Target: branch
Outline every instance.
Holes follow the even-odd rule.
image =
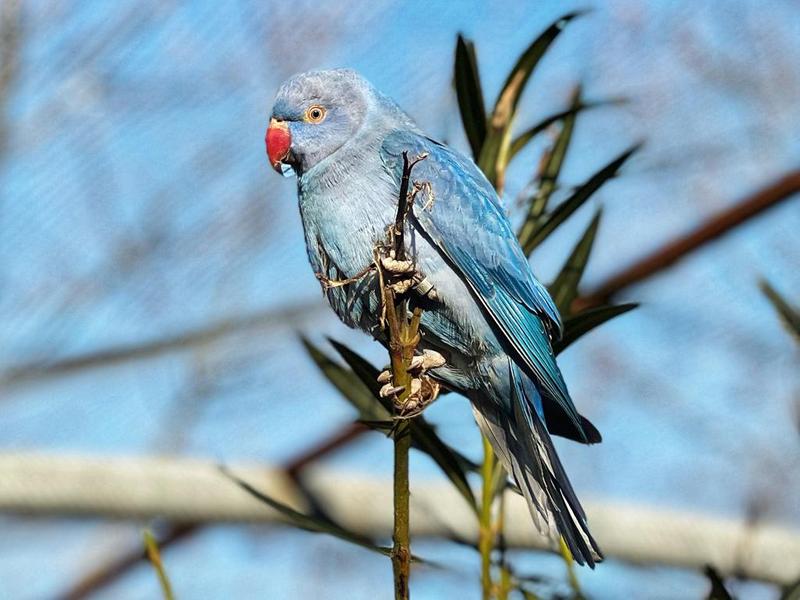
[[[411,557],[410,541],[409,480],[409,452],[411,444],[409,421],[403,417],[405,407],[410,400],[412,379],[409,371],[419,339],[419,328],[422,310],[416,306],[409,320],[410,301],[404,294],[396,292],[393,283],[397,277],[383,268],[380,257],[376,262],[380,271],[381,293],[383,301],[382,311],[386,316],[385,332],[387,336],[393,383],[400,390],[393,403],[396,424],[393,429],[394,451],[394,476],[393,495],[394,517],[392,559],[395,594],[395,600],[408,600]],[[421,155],[410,161],[405,150],[402,154],[403,160],[403,169],[395,220],[389,235],[390,257],[398,261],[406,261],[405,242],[405,220],[413,198],[409,199],[409,183],[413,167],[427,155]]]
[[[608,279],[587,295],[577,299],[572,308],[574,312],[608,303],[611,297],[623,290],[667,268],[680,259],[761,213],[800,192],[800,170],[790,173],[753,194],[729,209],[711,218],[692,232],[666,244],[651,254],[636,261],[629,267]]]
[[[0,162],[2,162],[9,143],[9,135],[7,117],[7,108],[10,103],[11,89],[19,71],[21,38],[21,15],[22,9],[20,0],[4,0],[0,6],[0,57],[1,61],[0,66]]]
[[[40,381],[89,369],[109,366],[133,360],[142,360],[169,353],[193,349],[208,344],[215,343],[230,336],[246,331],[290,325],[307,319],[309,312],[318,306],[317,302],[306,304],[297,304],[283,308],[255,312],[247,315],[223,319],[209,326],[142,343],[136,343],[109,348],[48,362],[44,361],[35,361],[7,368],[0,375],[0,389],[29,382]]]
[[[0,512],[31,516],[87,516],[134,520],[160,518],[176,523],[260,522],[265,523],[283,522],[281,515],[250,497],[219,472],[216,462],[185,458],[68,456],[26,453],[0,453]],[[632,504],[585,501],[585,507],[594,532],[607,557],[642,565],[659,565],[698,569],[709,563],[725,574],[776,583],[788,584],[800,575],[800,568],[792,558],[800,555],[800,531],[785,524],[748,523],[743,521]],[[305,475],[305,483],[319,502],[328,508],[331,517],[352,531],[375,538],[389,536],[393,527],[392,495],[387,481],[319,466]],[[448,481],[423,481],[416,483],[411,503],[417,516],[409,529],[414,536],[448,538],[455,536],[476,543],[477,529],[474,514]],[[550,541],[540,535],[530,523],[530,516],[523,497],[510,493],[506,495],[506,542],[510,548],[549,549]],[[299,510],[305,509],[304,502],[280,467],[233,465],[229,470],[251,481],[258,481],[261,491]]]

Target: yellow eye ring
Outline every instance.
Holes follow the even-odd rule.
[[[317,105],[312,105],[306,110],[305,115],[305,121],[312,123],[319,123],[323,121],[326,115],[326,110],[323,106]]]

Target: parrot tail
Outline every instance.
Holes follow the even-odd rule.
[[[586,516],[558,457],[537,406],[541,407],[541,398],[533,382],[509,360],[511,413],[506,408],[509,398],[482,399],[479,403],[473,402],[473,411],[480,428],[490,441],[505,469],[511,474],[526,500],[534,522],[538,530],[555,541],[562,537],[577,564],[592,566],[603,560],[603,555],[588,528]]]

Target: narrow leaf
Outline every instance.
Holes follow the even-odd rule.
[[[724,581],[722,577],[717,570],[710,566],[706,566],[704,572],[711,585],[708,595],[706,596],[707,600],[733,600],[733,597],[726,588]]]
[[[562,535],[559,540],[560,553],[565,564],[567,579],[572,593],[572,597],[578,599],[584,598],[580,587],[575,568],[573,556],[566,543]]]
[[[158,544],[154,536],[150,530],[145,529],[143,534],[146,556],[156,572],[162,592],[163,600],[174,600],[175,597],[168,577],[164,568],[159,549]]]
[[[366,537],[348,530],[327,518],[306,515],[274,499],[258,490],[248,483],[234,475],[225,466],[220,466],[220,470],[223,474],[256,499],[264,503],[282,515],[295,526],[310,532],[323,533],[387,556],[391,555],[391,549],[377,545],[374,541]]]
[[[535,68],[550,46],[571,20],[583,14],[580,10],[564,15],[553,23],[531,43],[529,47],[521,54],[506,80],[496,102],[492,119],[502,120],[502,124],[507,125],[511,120],[522,93]]]
[[[441,440],[434,428],[425,418],[422,414],[409,421],[413,447],[425,453],[432,458],[465,499],[471,508],[477,512],[477,504],[472,490],[467,480],[466,471],[476,471],[478,466]],[[362,357],[344,345],[331,339],[330,342],[345,361],[359,377],[365,378],[365,385],[371,381],[376,381],[378,370]]]
[[[577,112],[576,108],[581,102],[581,91],[579,86],[573,93],[571,105],[572,113],[563,120],[562,126],[553,146],[548,154],[538,179],[537,190],[530,203],[528,216],[527,220],[533,224],[538,217],[544,213],[551,195],[556,188],[557,182],[573,133]]]
[[[589,109],[606,106],[624,104],[627,100],[623,98],[611,98],[613,99],[600,100],[581,103],[577,106],[556,113],[545,118],[515,138],[511,143],[509,151],[509,161],[513,159],[528,143],[538,135],[554,124],[568,117],[582,112]]]
[[[544,215],[534,227],[527,228],[523,225],[523,231],[520,232],[520,243],[527,256],[558,227],[589,199],[601,186],[616,175],[624,163],[640,148],[639,143],[624,152],[593,175],[569,197],[551,212]]]
[[[511,140],[511,126],[515,116],[518,103],[528,81],[539,61],[564,28],[567,23],[582,13],[574,12],[565,15],[552,24],[541,34],[532,43],[521,55],[508,76],[495,104],[487,129],[487,135],[478,160],[478,165],[493,185],[502,191],[505,169],[508,163]]]
[[[602,212],[598,210],[582,236],[573,249],[570,255],[553,282],[549,287],[550,293],[559,311],[563,315],[569,314],[572,302],[577,297],[578,287],[588,261],[596,234]]]
[[[473,153],[473,156],[477,161],[486,136],[486,112],[480,79],[474,43],[460,34],[457,39],[454,70],[455,87],[460,113],[465,133]]]
[[[766,280],[761,280],[760,285],[762,291],[771,303],[777,312],[786,328],[800,341],[800,310],[792,307],[786,299]]]
[[[300,338],[306,350],[323,374],[358,411],[360,420],[367,422],[391,420],[391,414],[377,399],[377,394],[365,384],[364,380],[350,370],[333,361],[323,352],[306,338]],[[373,380],[376,385],[377,381]]]
[[[603,306],[586,310],[565,320],[564,325],[564,334],[560,340],[554,341],[553,347],[554,353],[559,354],[571,344],[588,332],[606,322],[637,307],[637,303],[628,303],[611,306]]]
[[[800,600],[800,578],[798,580],[784,588],[781,596],[779,600]]]

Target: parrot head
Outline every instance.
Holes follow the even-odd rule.
[[[292,77],[281,86],[277,94],[265,138],[267,153],[270,163],[276,171],[285,175],[302,174],[333,154],[355,136],[365,119],[371,89],[368,83],[352,70],[339,69],[304,73]]]

